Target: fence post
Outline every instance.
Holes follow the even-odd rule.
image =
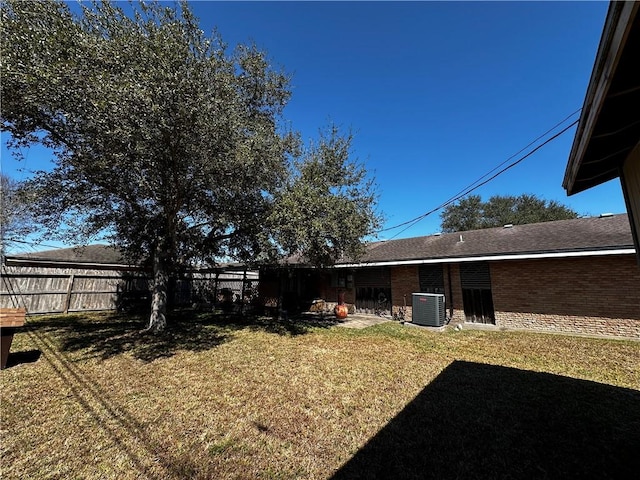
[[[218,298],[219,272],[217,271],[215,272],[214,287],[214,305],[217,305],[218,303]]]
[[[244,303],[246,289],[247,277],[247,267],[245,266],[244,268],[242,281],[241,294],[241,298],[243,305]]]
[[[71,296],[73,291],[73,287],[75,275],[71,274],[69,278],[69,280],[66,297],[65,299],[64,314],[68,313],[71,301]]]

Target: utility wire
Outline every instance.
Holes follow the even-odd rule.
[[[510,159],[516,155],[514,155],[484,175],[454,196],[450,198],[438,206],[419,216],[395,226],[380,230],[379,233],[385,231],[395,229],[403,226],[407,226],[390,238],[390,240],[395,238],[405,231],[413,226],[423,219],[435,212],[451,204],[491,181],[503,173],[517,165],[544,146],[557,138],[578,123],[578,119],[536,147],[528,153],[500,170],[496,173],[485,180],[480,182],[483,179],[503,165]],[[542,135],[543,136],[557,127],[557,125]],[[527,146],[521,149],[519,153],[529,147],[531,143]],[[568,118],[574,115],[577,112],[573,112]],[[538,137],[533,143],[542,137]],[[566,119],[559,123],[564,123]]]
[[[464,188],[435,209],[436,210],[445,206],[453,199],[458,199],[461,194],[472,187],[522,152],[562,124],[577,113],[583,109],[579,108],[532,141],[527,145],[485,174]],[[412,219],[391,227],[388,227],[378,231],[378,233],[395,229],[406,225],[412,223],[416,220],[423,218],[422,214],[421,216]]]
[[[569,119],[582,110],[582,108],[579,108],[539,136],[517,152],[509,157],[504,161],[482,176],[472,183],[468,185],[458,192],[452,197],[446,200],[445,203],[450,201],[453,198],[455,198],[466,190],[472,187],[481,181],[495,171],[523,152],[553,131],[558,127],[564,123]]]
[[[7,239],[8,242],[13,242],[21,244],[27,245],[33,248],[36,246],[41,246],[49,248],[58,249],[62,249],[69,248],[69,247],[50,245],[38,242],[32,242],[14,239]]]

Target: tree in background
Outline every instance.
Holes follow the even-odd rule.
[[[577,218],[578,214],[570,208],[555,201],[546,201],[530,194],[523,194],[519,196],[492,196],[487,202],[483,202],[479,195],[471,195],[462,199],[456,203],[447,206],[441,214],[441,227],[443,232],[452,232],[497,227],[509,224],[517,225],[567,219]]]
[[[20,191],[20,187],[19,182],[4,174],[0,173],[0,254],[4,254],[6,249],[23,238],[30,232],[31,226],[31,222],[28,213],[28,204]]]
[[[353,169],[341,146],[350,144],[350,136],[343,137],[336,131],[303,156],[298,134],[283,128],[282,112],[290,96],[288,75],[272,68],[265,54],[253,46],[240,45],[230,54],[219,35],[205,36],[186,3],[171,8],[159,3],[131,5],[130,15],[109,1],[82,5],[82,14],[74,14],[64,2],[23,2],[6,0],[1,8],[2,76],[2,129],[10,133],[13,148],[41,143],[55,151],[55,168],[37,173],[27,186],[34,195],[33,212],[49,234],[63,240],[86,243],[101,237],[120,247],[132,261],[147,261],[153,268],[152,310],[148,330],[161,331],[166,325],[167,288],[169,275],[189,265],[236,259],[245,262],[268,261],[293,252],[324,263],[357,249],[362,239],[372,233],[379,223],[364,170]],[[305,228],[305,218],[298,216],[302,190],[306,205],[313,205],[315,199],[326,208],[314,210],[308,220],[321,219],[325,228]],[[347,207],[343,199],[353,200],[353,207]],[[342,231],[331,222],[348,226]],[[309,188],[316,181],[324,188]],[[335,215],[324,215],[335,206]]]
[[[442,223],[441,228],[443,232],[464,231],[477,229],[481,228],[483,204],[480,196],[472,195],[462,199],[455,204],[448,205],[441,214]]]

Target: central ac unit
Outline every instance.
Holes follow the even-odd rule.
[[[419,325],[437,327],[442,327],[445,323],[445,296],[442,294],[412,293],[412,322]]]

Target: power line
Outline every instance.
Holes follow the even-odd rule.
[[[513,155],[464,189],[438,206],[419,216],[395,226],[386,228],[377,232],[379,233],[395,229],[403,226],[407,226],[389,239],[393,239],[425,218],[435,212],[451,204],[488,183],[500,175],[523,161],[544,146],[557,138],[578,123],[578,119],[536,147],[531,151],[517,160],[511,163],[484,181],[480,181],[489,175],[503,165],[517,154]],[[558,126],[563,123],[577,112],[574,112],[521,150],[518,153],[524,150]]]
[[[12,239],[7,239],[8,242],[12,242],[27,245],[31,247],[31,248],[35,248],[36,246],[40,246],[49,248],[58,249],[64,249],[69,247],[67,247],[56,245],[50,245],[38,242],[31,242],[22,240]]]
[[[434,210],[440,209],[449,204],[450,201],[459,198],[459,196],[482,180],[522,152],[562,124],[577,113],[583,109],[579,108],[532,141],[527,145],[485,174],[470,184],[465,187]],[[378,231],[378,233],[395,229],[413,222],[418,219],[424,218],[423,215],[412,219],[391,227],[386,228]],[[568,127],[569,129],[573,124]]]
[[[494,172],[521,153],[523,152],[536,143],[541,139],[547,136],[551,132],[564,123],[573,116],[582,110],[582,108],[579,108],[549,129],[540,135],[524,147],[509,157],[507,159],[479,178],[472,183],[468,185],[458,192],[452,197],[445,201],[445,203],[456,197],[466,190],[472,187]]]

